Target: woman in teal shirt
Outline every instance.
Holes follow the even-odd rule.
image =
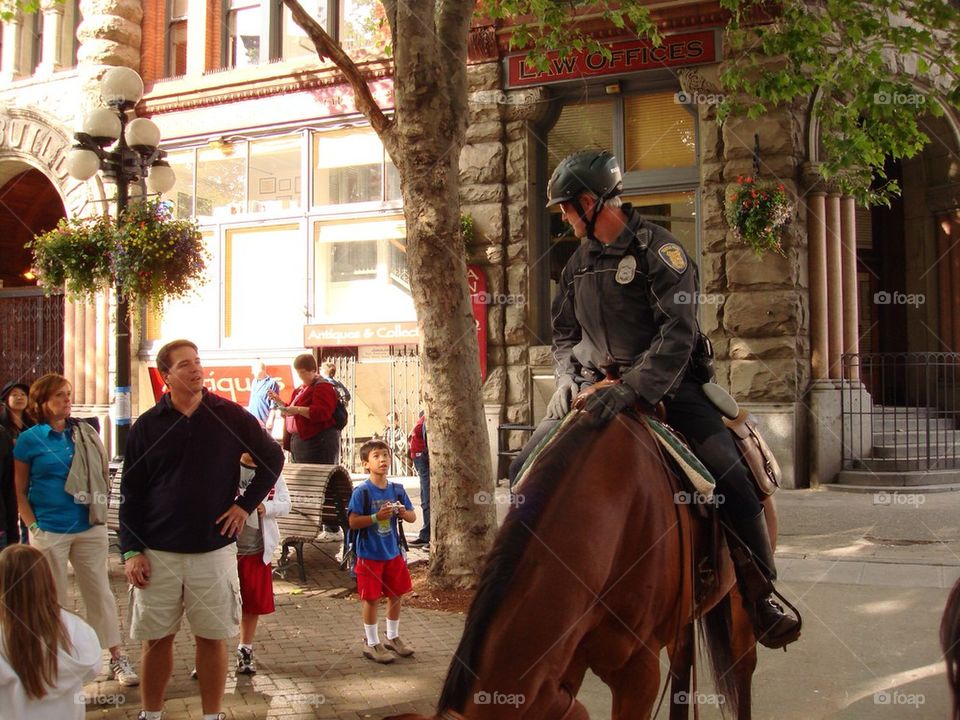
[[[126,686],[138,685],[139,681],[126,656],[122,654],[118,614],[107,571],[108,541],[106,525],[91,525],[88,505],[78,502],[65,488],[76,450],[75,434],[80,432],[76,420],[70,418],[72,406],[72,386],[62,375],[46,374],[30,387],[30,405],[37,424],[21,433],[14,449],[15,480],[19,513],[30,529],[32,544],[44,554],[52,570],[61,607],[67,607],[67,561],[72,565],[79,590],[87,610],[87,620],[96,632],[102,647],[110,649],[109,677]],[[106,452],[98,438],[95,442],[103,463],[85,463],[91,472],[99,472],[101,466],[105,466]],[[109,486],[103,477],[103,486]]]

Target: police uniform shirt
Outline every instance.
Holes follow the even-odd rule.
[[[604,366],[617,365],[622,377],[646,403],[654,405],[674,391],[685,374],[697,337],[696,307],[697,269],[673,235],[661,227],[645,220],[627,203],[621,207],[628,222],[619,237],[608,246],[592,238],[579,247],[563,270],[558,293],[553,302],[553,352],[557,374],[579,375],[583,368],[602,375]]]

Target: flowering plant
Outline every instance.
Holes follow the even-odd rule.
[[[738,176],[737,183],[727,187],[726,220],[736,238],[749,244],[758,256],[770,250],[783,254],[781,243],[782,231],[791,218],[793,210],[782,183],[757,181],[751,177]]]
[[[56,228],[38,236],[30,244],[40,285],[49,291],[64,287],[69,296],[87,298],[115,284],[128,300],[145,302],[159,311],[165,300],[183,297],[196,285],[204,282],[209,255],[204,246],[201,233],[194,221],[173,219],[168,205],[159,201],[133,202],[116,221],[108,217],[62,219]]]

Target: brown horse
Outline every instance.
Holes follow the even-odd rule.
[[[951,720],[960,720],[960,579],[954,585],[948,597],[940,627],[940,640],[946,665],[947,678],[951,695]]]
[[[690,700],[703,696],[689,691],[694,652],[694,621],[700,616],[713,671],[716,703],[723,703],[724,712],[749,720],[751,678],[756,662],[755,641],[734,584],[729,562],[714,575],[713,594],[700,595],[694,574],[703,575],[704,558],[710,558],[714,525],[704,520],[697,506],[676,501],[682,489],[654,440],[639,420],[626,413],[602,430],[593,430],[583,412],[560,430],[550,450],[536,460],[518,490],[517,502],[501,529],[484,570],[458,648],[450,666],[434,718],[580,720],[590,717],[576,696],[588,667],[613,690],[613,720],[637,720],[650,717],[657,701],[662,670],[672,679],[670,720],[686,719]],[[661,667],[661,649],[668,648],[670,667]],[[421,715],[400,715],[392,720],[427,720]]]

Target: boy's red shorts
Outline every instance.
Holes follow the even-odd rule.
[[[406,562],[400,555],[388,561],[382,561],[358,558],[355,567],[358,592],[362,600],[376,600],[382,597],[398,597],[408,592],[413,588]]]
[[[252,555],[241,555],[237,558],[242,607],[242,612],[246,614],[263,615],[275,612],[272,579],[272,565],[263,563],[261,553]]]

